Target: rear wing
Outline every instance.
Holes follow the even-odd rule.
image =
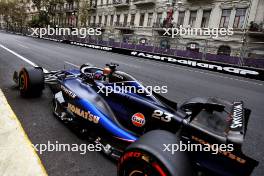
[[[183,121],[185,121],[182,131],[182,137],[194,143],[200,143],[200,142],[212,144],[233,144],[234,150],[229,152],[225,152],[219,151],[217,155],[212,155],[211,153],[205,152],[201,153],[197,152],[191,153],[201,166],[221,175],[241,175],[239,176],[249,175],[258,164],[257,161],[245,155],[242,151],[242,145],[244,140],[251,111],[244,107],[244,103],[241,101],[229,102],[225,100],[217,98],[195,98],[184,103],[180,108],[190,115]],[[208,160],[210,164],[208,167]]]
[[[236,101],[232,103],[222,99],[216,98],[194,98],[182,104],[181,109],[190,114],[186,120],[189,125],[199,129],[201,131],[217,139],[223,143],[232,143],[237,147],[241,147],[242,143],[243,143],[247,128],[249,117],[252,111],[244,107],[243,101]],[[209,119],[211,123],[207,123],[207,119]]]

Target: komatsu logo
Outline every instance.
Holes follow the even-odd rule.
[[[233,111],[232,122],[230,127],[234,129],[237,128],[242,127],[243,123],[243,108],[242,104],[237,104],[239,105],[234,105]]]
[[[68,110],[69,110],[75,114],[88,120],[92,122],[97,124],[99,122],[100,118],[100,117],[97,116],[92,114],[90,111],[86,111],[79,108],[74,105],[73,105],[69,103],[68,104]]]
[[[135,51],[131,52],[131,55],[136,56],[148,58],[156,60],[166,61],[167,62],[174,63],[178,63],[182,65],[186,65],[194,67],[198,67],[208,69],[227,72],[232,73],[243,75],[258,75],[260,74],[256,71],[244,69],[232,67],[230,66],[222,66],[214,64],[204,63],[196,61],[185,59],[176,59],[171,57],[155,55],[146,53],[138,52]]]

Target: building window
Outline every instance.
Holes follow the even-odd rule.
[[[124,14],[124,21],[123,22],[125,26],[127,23],[128,15],[126,14]]]
[[[158,13],[157,15],[157,19],[156,23],[159,25],[163,24],[162,23],[162,13]]]
[[[102,16],[99,16],[99,23],[98,21],[99,25],[102,23]]]
[[[149,13],[148,15],[147,26],[151,26],[152,24],[153,13]]]
[[[236,13],[234,22],[234,26],[232,27],[237,28],[242,28],[244,23],[246,12],[247,9],[243,8],[239,8],[241,9],[236,9]]]
[[[230,56],[231,50],[231,48],[229,46],[223,45],[219,47],[217,53],[217,55],[223,55]]]
[[[107,25],[108,17],[109,16],[105,15],[104,23],[105,27]]]
[[[220,22],[220,27],[222,27],[227,28],[229,23],[230,16],[231,12],[231,9],[223,9],[222,12],[222,14]]]
[[[140,16],[139,26],[143,26],[144,24],[145,13],[141,13]]]
[[[185,11],[181,11],[180,13],[179,11],[178,22],[178,26],[183,25],[184,21]]]
[[[97,0],[92,0],[88,3],[90,3],[90,7],[96,7],[97,3]]]
[[[131,14],[130,24],[133,26],[134,26],[135,16],[135,14]]]
[[[120,22],[120,15],[119,14],[115,16],[117,17],[116,20],[116,24],[118,25]]]
[[[170,49],[170,43],[168,39],[162,39],[160,42],[160,47],[164,49]]]
[[[88,16],[88,25],[92,24],[91,23],[91,16]]]
[[[114,15],[111,15],[110,24],[110,26],[113,26]]]
[[[191,11],[190,14],[189,23],[190,27],[194,27],[195,25],[197,13],[197,11]]]
[[[207,28],[209,26],[209,22],[211,11],[212,10],[205,10],[204,12],[203,10],[203,15],[201,25],[202,28]]]

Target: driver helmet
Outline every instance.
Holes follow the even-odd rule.
[[[104,75],[103,76],[103,72],[98,70],[98,71],[95,72],[93,76],[94,79],[97,80],[102,80]]]
[[[105,67],[103,71],[103,73],[105,76],[109,76],[110,75],[112,71],[109,67]]]

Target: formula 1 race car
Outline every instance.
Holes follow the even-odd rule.
[[[110,63],[104,68],[99,68],[85,63],[78,69],[74,69],[44,72],[42,67],[24,68],[19,72],[15,72],[13,78],[19,87],[20,93],[22,97],[40,96],[45,87],[49,87],[53,94],[53,113],[57,118],[85,136],[91,141],[101,145],[104,153],[118,160],[118,175],[123,176],[162,176],[169,175],[174,176],[201,175],[201,173],[211,175],[231,175],[238,176],[249,175],[257,165],[258,162],[243,154],[241,147],[246,133],[250,112],[244,105],[242,101],[229,102],[219,98],[194,98],[180,105],[162,96],[154,91],[150,92],[144,85],[128,74],[117,70],[118,64]]]

